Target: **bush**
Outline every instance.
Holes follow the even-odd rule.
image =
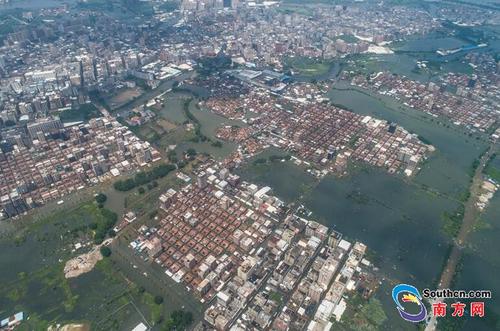
[[[144,194],[145,193],[145,189],[143,187],[139,187],[138,192],[140,194]]]
[[[99,204],[104,204],[106,202],[107,198],[106,194],[100,193],[95,196],[95,201]]]
[[[103,257],[109,257],[111,254],[112,253],[111,250],[108,246],[101,246],[100,251]]]
[[[155,304],[160,305],[164,302],[162,301],[164,301],[162,296],[157,295],[157,296],[154,297],[154,300]]]

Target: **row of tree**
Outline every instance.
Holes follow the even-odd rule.
[[[149,171],[142,171],[136,174],[133,178],[129,178],[125,180],[120,180],[114,183],[114,188],[119,191],[128,191],[135,188],[146,184],[157,179],[162,178],[169,174],[172,171],[176,169],[175,165],[169,164],[163,164],[156,167]]]

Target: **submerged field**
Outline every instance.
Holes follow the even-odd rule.
[[[1,233],[0,246],[1,251],[0,264],[9,268],[2,268],[0,275],[0,316],[9,316],[21,310],[30,318],[21,325],[20,330],[46,330],[48,326],[54,323],[84,322],[89,324],[92,330],[130,330],[140,322],[152,326],[162,320],[167,320],[172,312],[185,306],[198,320],[201,307],[183,288],[174,291],[176,284],[171,284],[169,288],[160,289],[152,284],[142,273],[144,268],[134,272],[129,259],[119,254],[119,249],[127,250],[127,242],[113,246],[111,256],[99,262],[93,270],[76,278],[66,279],[63,270],[66,260],[88,251],[94,241],[95,235],[93,223],[98,225],[104,221],[103,210],[93,200],[56,213],[37,221],[27,220],[20,224],[2,223],[0,229]],[[123,197],[134,207],[141,208],[142,200],[133,193]],[[153,298],[160,294],[164,300],[161,304],[155,303]],[[76,242],[84,246],[79,249],[75,249]],[[111,201],[111,208],[119,202]],[[145,196],[156,193],[153,191]]]

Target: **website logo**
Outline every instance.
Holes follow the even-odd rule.
[[[401,317],[405,320],[415,323],[417,323],[425,320],[427,316],[427,310],[425,306],[422,301],[422,297],[417,288],[413,286],[405,284],[399,284],[393,288],[392,293],[392,297],[397,306],[398,311]],[[419,311],[418,313],[411,313],[405,310],[405,305],[408,309],[409,304],[415,305]]]

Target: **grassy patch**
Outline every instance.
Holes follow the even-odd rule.
[[[97,108],[92,104],[84,104],[78,108],[74,108],[61,112],[59,116],[60,116],[61,121],[66,122],[87,121],[93,118],[99,117],[102,115]]]
[[[453,238],[459,233],[462,223],[464,215],[464,206],[460,205],[457,210],[451,213],[447,212],[444,212],[441,217],[443,222],[443,231],[449,236]]]
[[[500,160],[497,156],[497,154],[492,154],[488,161],[484,170],[483,171],[486,175],[498,183],[500,183]]]
[[[156,304],[154,300],[154,296],[150,293],[144,292],[142,296],[141,300],[144,304],[148,306],[148,307],[151,312],[151,320],[156,324],[160,323],[163,319],[163,309],[164,311],[163,303],[161,304]]]
[[[326,74],[330,69],[331,64],[328,62],[320,60],[301,57],[296,57],[292,58],[285,59],[285,70],[292,70],[296,72],[300,75],[308,77],[318,76]]]
[[[356,293],[348,301],[347,308],[340,322],[338,322],[334,319],[332,319],[332,323],[334,324],[333,329],[338,330],[382,330],[382,326],[387,319],[386,315],[379,300],[375,298],[370,298],[368,301],[364,299]]]
[[[340,39],[346,42],[347,43],[356,43],[360,41],[359,39],[352,35],[341,35],[336,38],[336,39]]]

